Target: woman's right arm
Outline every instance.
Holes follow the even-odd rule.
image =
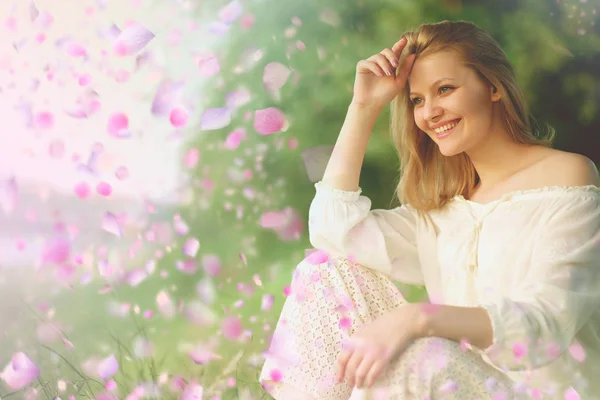
[[[309,208],[309,239],[313,247],[322,250],[335,257],[346,257],[366,267],[380,272],[399,282],[420,285],[425,284],[421,270],[417,248],[416,212],[404,206],[389,210],[377,209],[371,211],[371,201],[368,197],[360,195],[361,189],[350,191],[334,188],[321,181],[315,184],[316,194]]]

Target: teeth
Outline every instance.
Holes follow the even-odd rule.
[[[435,132],[439,134],[442,133],[446,132],[447,130],[451,129],[457,125],[458,123],[459,122],[454,122],[452,123],[451,123],[442,127],[435,129]]]

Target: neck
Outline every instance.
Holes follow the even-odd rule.
[[[505,134],[498,134],[493,136],[494,140],[488,140],[474,150],[467,153],[476,170],[479,177],[478,189],[488,190],[502,182],[520,170],[524,167],[524,161],[528,160],[525,156],[531,149],[533,145],[515,143]]]

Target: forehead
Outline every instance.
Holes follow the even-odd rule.
[[[427,55],[423,57],[418,57],[415,61],[408,78],[408,84],[413,90],[427,89],[429,85],[439,79],[446,77],[456,79],[460,79],[466,77],[471,71],[463,62],[462,56],[454,51],[449,50],[442,51]]]

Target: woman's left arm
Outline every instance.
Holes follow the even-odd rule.
[[[556,203],[556,207],[534,249],[528,277],[506,297],[492,304],[483,304],[472,308],[437,305],[424,307],[420,336],[437,336],[460,341],[464,339],[477,349],[487,355],[492,362],[503,369],[516,370],[540,367],[554,360],[569,348],[578,332],[600,308],[600,190],[577,190]]]

